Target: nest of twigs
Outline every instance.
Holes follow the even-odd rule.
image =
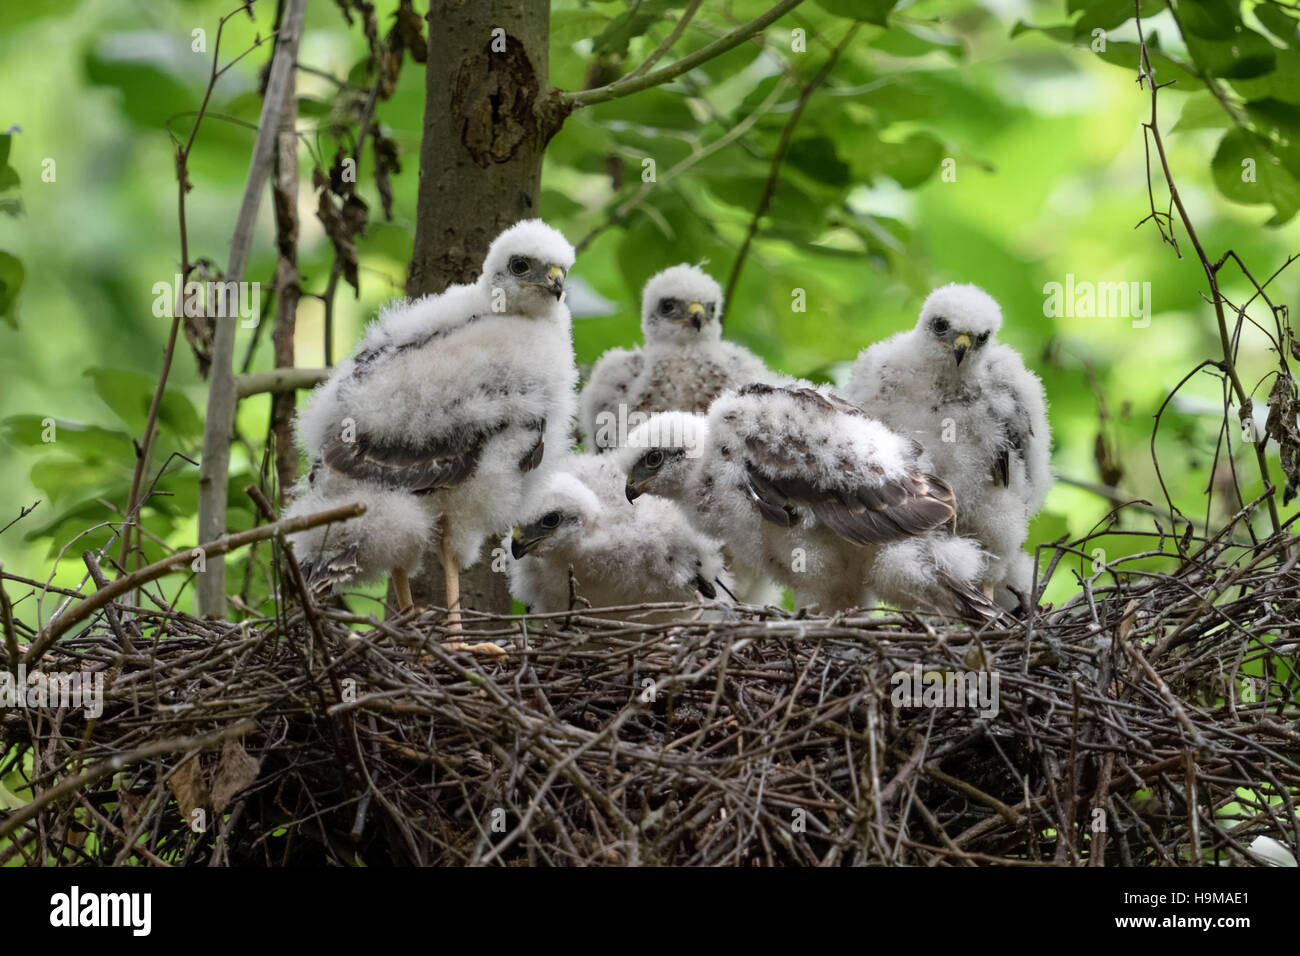
[[[0,818],[0,857],[47,864],[256,865],[337,864],[1028,864],[1103,865],[1260,864],[1260,836],[1300,857],[1297,646],[1300,642],[1300,538],[1277,536],[1257,544],[1228,544],[1226,536],[1198,543],[1161,537],[1149,553],[1178,559],[1174,573],[1098,570],[1063,607],[1040,607],[1017,626],[981,629],[910,615],[801,616],[776,609],[746,609],[719,620],[685,606],[671,624],[615,621],[594,610],[530,618],[468,616],[473,640],[502,645],[503,656],[448,649],[440,613],[384,621],[323,607],[287,607],[280,618],[227,623],[119,604],[44,654],[41,669],[104,671],[104,711],[93,723],[80,708],[0,711],[0,780],[9,779],[10,811]],[[899,691],[898,674],[996,676],[996,714],[975,706],[928,706]],[[1044,579],[1065,570],[1082,552],[1064,545],[1042,552]]]

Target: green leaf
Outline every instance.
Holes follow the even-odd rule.
[[[1063,514],[1047,511],[1042,511],[1031,521],[1027,540],[1031,558],[1034,546],[1055,541],[1070,534],[1068,519]]]
[[[881,143],[877,159],[879,171],[892,178],[906,189],[916,188],[928,179],[942,160],[945,152],[944,145],[930,133],[918,132],[911,135],[900,143]]]
[[[1205,40],[1221,41],[1231,38],[1235,30],[1241,22],[1234,4],[1226,0],[1180,0],[1177,6],[1179,21],[1186,33]]]
[[[0,422],[0,438],[17,447],[43,448],[65,452],[85,461],[96,462],[108,460],[134,462],[134,448],[130,437],[123,432],[70,420],[54,419],[34,414],[23,414],[9,417]],[[45,441],[48,436],[54,441]]]
[[[956,58],[961,58],[965,52],[964,46],[959,38],[932,29],[922,24],[893,24],[871,41],[868,45],[894,56],[901,57],[920,57],[936,51],[942,51]]]
[[[642,35],[674,5],[670,0],[644,0],[632,4],[630,9],[612,19],[603,32],[595,38],[592,51],[594,55],[626,56],[631,40]]]
[[[838,157],[834,143],[828,137],[808,137],[797,140],[790,145],[786,158],[789,163],[820,182],[837,187],[847,185],[851,180],[849,166]]]
[[[92,84],[117,88],[122,95],[119,101],[121,112],[139,126],[161,128],[169,118],[198,108],[202,92],[202,82],[198,73],[207,70],[206,62],[190,50],[189,43],[167,33],[155,31],[107,34],[85,55],[84,66],[87,78]]]
[[[1226,128],[1232,125],[1232,121],[1219,101],[1210,92],[1194,93],[1185,99],[1181,113],[1172,131],[1177,132],[1217,128]]]
[[[1300,103],[1300,50],[1294,49],[1273,50],[1274,62],[1273,70],[1255,78],[1236,77],[1231,79],[1233,89],[1247,100],[1257,100],[1270,98],[1291,103]]]
[[[1074,37],[1079,38],[1091,37],[1094,29],[1108,31],[1123,24],[1135,16],[1135,5],[1133,0],[1071,0],[1068,6],[1069,12],[1084,11],[1082,16],[1074,23]],[[1144,0],[1141,9],[1142,17],[1150,17],[1164,8],[1164,0]]]
[[[1300,130],[1300,105],[1284,102],[1271,98],[1266,98],[1245,103],[1246,110],[1257,123],[1294,131]]]
[[[1179,84],[1173,89],[1191,91],[1203,88],[1199,78],[1178,62],[1148,44],[1148,56],[1157,81],[1163,83],[1173,80]],[[1108,41],[1105,51],[1098,51],[1096,55],[1106,62],[1120,67],[1135,75],[1140,53],[1138,44],[1125,41]]]
[[[4,319],[12,328],[17,329],[16,301],[24,280],[25,272],[21,263],[17,258],[0,250],[0,319]]]
[[[1229,79],[1239,78],[1248,79],[1263,76],[1274,69],[1276,60],[1274,47],[1262,35],[1238,25],[1224,39],[1211,41],[1190,34],[1185,37],[1191,57],[1201,71],[1219,77]]]
[[[1253,7],[1253,13],[1269,31],[1273,35],[1289,46],[1297,46],[1300,41],[1300,36],[1297,32],[1297,20],[1285,13],[1282,8],[1271,3],[1259,3]]]
[[[564,193],[557,190],[543,188],[539,200],[539,206],[542,217],[548,220],[567,219],[577,215],[583,211],[584,207]]]
[[[682,93],[674,93],[659,86],[633,95],[606,102],[589,108],[590,119],[603,123],[618,121],[648,127],[685,130],[695,129],[699,124],[687,103],[687,99]]]
[[[899,0],[817,0],[817,4],[828,12],[836,15],[883,26],[887,25],[888,14]]]
[[[1226,198],[1245,204],[1273,204],[1276,213],[1268,224],[1278,225],[1290,220],[1300,208],[1300,183],[1286,168],[1264,139],[1251,131],[1232,128],[1222,139],[1212,161],[1212,171],[1217,187]]]
[[[127,426],[132,435],[143,435],[156,382],[152,377],[137,372],[119,369],[91,368],[84,373],[92,382],[96,392]],[[159,408],[159,425],[178,437],[196,437],[202,434],[202,421],[197,411],[187,397],[171,389],[166,389]]]
[[[595,10],[580,9],[576,10],[557,10],[552,12],[550,20],[550,43],[569,47],[582,40],[599,36],[611,21],[611,17]]]
[[[1012,39],[1026,32],[1039,32],[1061,43],[1072,44],[1075,38],[1074,26],[1068,24],[1055,25],[1046,27],[1035,25],[1019,19],[1012,27],[1009,35]]]
[[[51,542],[47,555],[51,557],[58,553],[60,547],[94,526],[107,521],[121,521],[120,516],[96,499],[80,501],[43,524],[24,533],[24,540],[32,541],[50,538]],[[77,553],[87,548],[98,548],[105,544],[112,533],[112,528],[104,527],[88,533],[78,539]],[[107,500],[124,500],[129,491],[127,484],[123,483],[113,491],[121,497],[115,499],[107,494],[101,495]],[[33,484],[40,487],[33,468]]]

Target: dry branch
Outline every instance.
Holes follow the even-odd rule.
[[[271,169],[273,153],[280,127],[280,117],[302,34],[306,0],[287,0],[284,20],[279,30],[247,181],[232,240],[225,280],[232,283],[242,281],[252,244],[257,214]],[[230,443],[237,397],[233,372],[234,343],[237,323],[233,315],[217,319],[201,463],[199,505],[199,537],[211,540],[225,532]],[[225,612],[225,561],[218,555],[198,581],[197,591],[200,614],[222,617]]]
[[[128,591],[191,564],[200,552],[208,570],[202,573],[211,573],[211,559],[258,541],[360,516],[366,511],[365,504],[356,503],[313,514],[294,517],[209,541],[191,550],[182,550],[116,580],[77,605],[54,618],[42,629],[27,651],[25,661],[29,666],[35,663],[61,635]]]

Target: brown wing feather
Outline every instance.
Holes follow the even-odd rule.
[[[387,488],[404,489],[417,493],[425,493],[456,486],[473,474],[488,440],[505,428],[502,424],[492,429],[416,446],[396,442],[382,443],[360,434],[351,442],[333,436],[322,449],[322,459],[327,466],[356,480],[374,483]]]
[[[897,479],[869,484],[848,480],[840,487],[823,487],[790,472],[789,462],[780,450],[751,438],[746,443],[750,456],[746,463],[746,492],[755,503],[764,519],[787,528],[793,524],[799,507],[809,508],[816,518],[841,538],[857,544],[877,544],[917,535],[945,526],[956,531],[956,503],[952,488],[940,478],[917,470]]]
[[[751,395],[767,396],[780,392],[812,408],[822,411],[831,411],[865,417],[864,411],[859,407],[833,394],[823,394],[815,389],[804,386],[782,386],[756,382],[744,385],[737,390],[740,396]]]

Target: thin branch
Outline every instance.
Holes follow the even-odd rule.
[[[753,21],[739,26],[717,40],[661,69],[639,75],[630,74],[606,85],[589,90],[564,92],[559,95],[563,105],[570,109],[594,105],[636,93],[646,89],[664,84],[737,46],[750,37],[762,31],[786,13],[799,5],[804,0],[782,0],[778,4]]]
[[[1205,252],[1195,228],[1185,207],[1173,177],[1158,125],[1158,94],[1163,85],[1155,81],[1146,40],[1143,30],[1140,0],[1135,0],[1136,22],[1139,39],[1140,60],[1139,83],[1145,83],[1150,92],[1151,108],[1149,121],[1144,124],[1156,149],[1172,202],[1202,266],[1210,289],[1219,335],[1223,359],[1219,366],[1228,378],[1239,408],[1245,407],[1250,399],[1241,382],[1237,370],[1223,306],[1224,299],[1219,289],[1217,271]],[[1262,480],[1268,490],[1266,502],[1273,530],[1276,534],[1282,529],[1265,452],[1266,440],[1252,443]]]
[[[0,528],[0,534],[2,534],[18,522],[33,512],[40,503],[41,503],[39,498],[31,507],[20,507],[20,513],[13,519],[4,526]]]
[[[802,117],[805,108],[815,91],[825,82],[846,47],[852,40],[862,26],[862,22],[855,22],[832,51],[826,62],[814,77],[806,84],[801,92],[796,105],[782,131],[772,159],[767,181],[759,203],[755,210],[728,279],[723,302],[730,303],[753,240],[758,230],[760,221],[769,209],[780,179],[780,170],[793,135]]]
[[[261,393],[281,393],[313,388],[327,380],[330,373],[329,369],[283,367],[241,375],[234,377],[236,397],[241,400]]]
[[[131,550],[132,528],[129,522],[133,521],[141,503],[140,496],[144,476],[152,456],[160,408],[173,362],[178,335],[184,316],[184,310],[179,302],[173,304],[173,315],[164,352],[162,368],[150,403],[143,437],[136,449],[137,455],[126,506],[128,524],[123,528],[119,564],[125,571]],[[189,254],[186,209],[186,196],[191,186],[188,175],[188,161],[216,85],[222,75],[236,62],[264,42],[260,37],[252,46],[224,68],[218,67],[222,34],[227,21],[240,12],[250,10],[251,0],[246,0],[242,7],[219,18],[208,83],[187,140],[177,151],[175,159],[178,193],[178,219],[181,250],[181,285],[187,281],[191,268]],[[167,128],[171,134],[169,118]]]
[[[280,129],[280,117],[303,29],[306,0],[289,0],[277,41],[243,199],[234,232],[225,280],[241,282],[250,252],[257,213],[271,168],[273,151]],[[199,536],[210,539],[220,535],[225,529],[231,432],[236,402],[233,363],[236,324],[234,317],[217,319],[200,476]],[[224,616],[225,595],[224,561],[219,556],[198,581],[198,602],[200,615]]]
[[[8,669],[16,675],[21,658],[12,613],[12,607],[3,585],[3,576],[0,577],[0,634],[3,638],[6,651]],[[3,570],[3,563],[0,561],[0,576]]]
[[[205,735],[158,741],[144,745],[131,751],[122,752],[97,763],[80,775],[67,777],[42,792],[33,800],[10,813],[0,825],[0,840],[9,837],[21,826],[48,806],[85,788],[103,778],[115,773],[132,764],[169,753],[207,750],[223,744],[226,740],[247,735],[257,729],[256,721],[245,719]]]
[[[709,156],[724,148],[741,137],[764,115],[771,111],[790,84],[783,76],[775,85],[767,98],[740,122],[708,145],[698,148],[651,182],[644,182],[636,193],[618,206],[607,221],[595,227],[574,246],[579,254],[599,235],[622,221],[643,203],[652,190],[671,181]]]
[[[626,75],[623,79],[627,80],[642,76],[672,48],[684,32],[701,5],[702,0],[692,0],[671,31],[665,38],[638,67]]]
[[[288,534],[360,516],[367,510],[364,503],[359,502],[312,514],[289,518],[232,535],[226,535],[199,545],[194,550],[182,550],[122,577],[88,597],[74,608],[58,615],[45,625],[27,652],[26,662],[29,666],[35,663],[52,644],[72,627],[88,618],[115,598],[136,587],[188,566],[196,559],[193,552],[200,551],[208,570],[202,573],[211,573],[211,560],[249,544],[283,534]]]

